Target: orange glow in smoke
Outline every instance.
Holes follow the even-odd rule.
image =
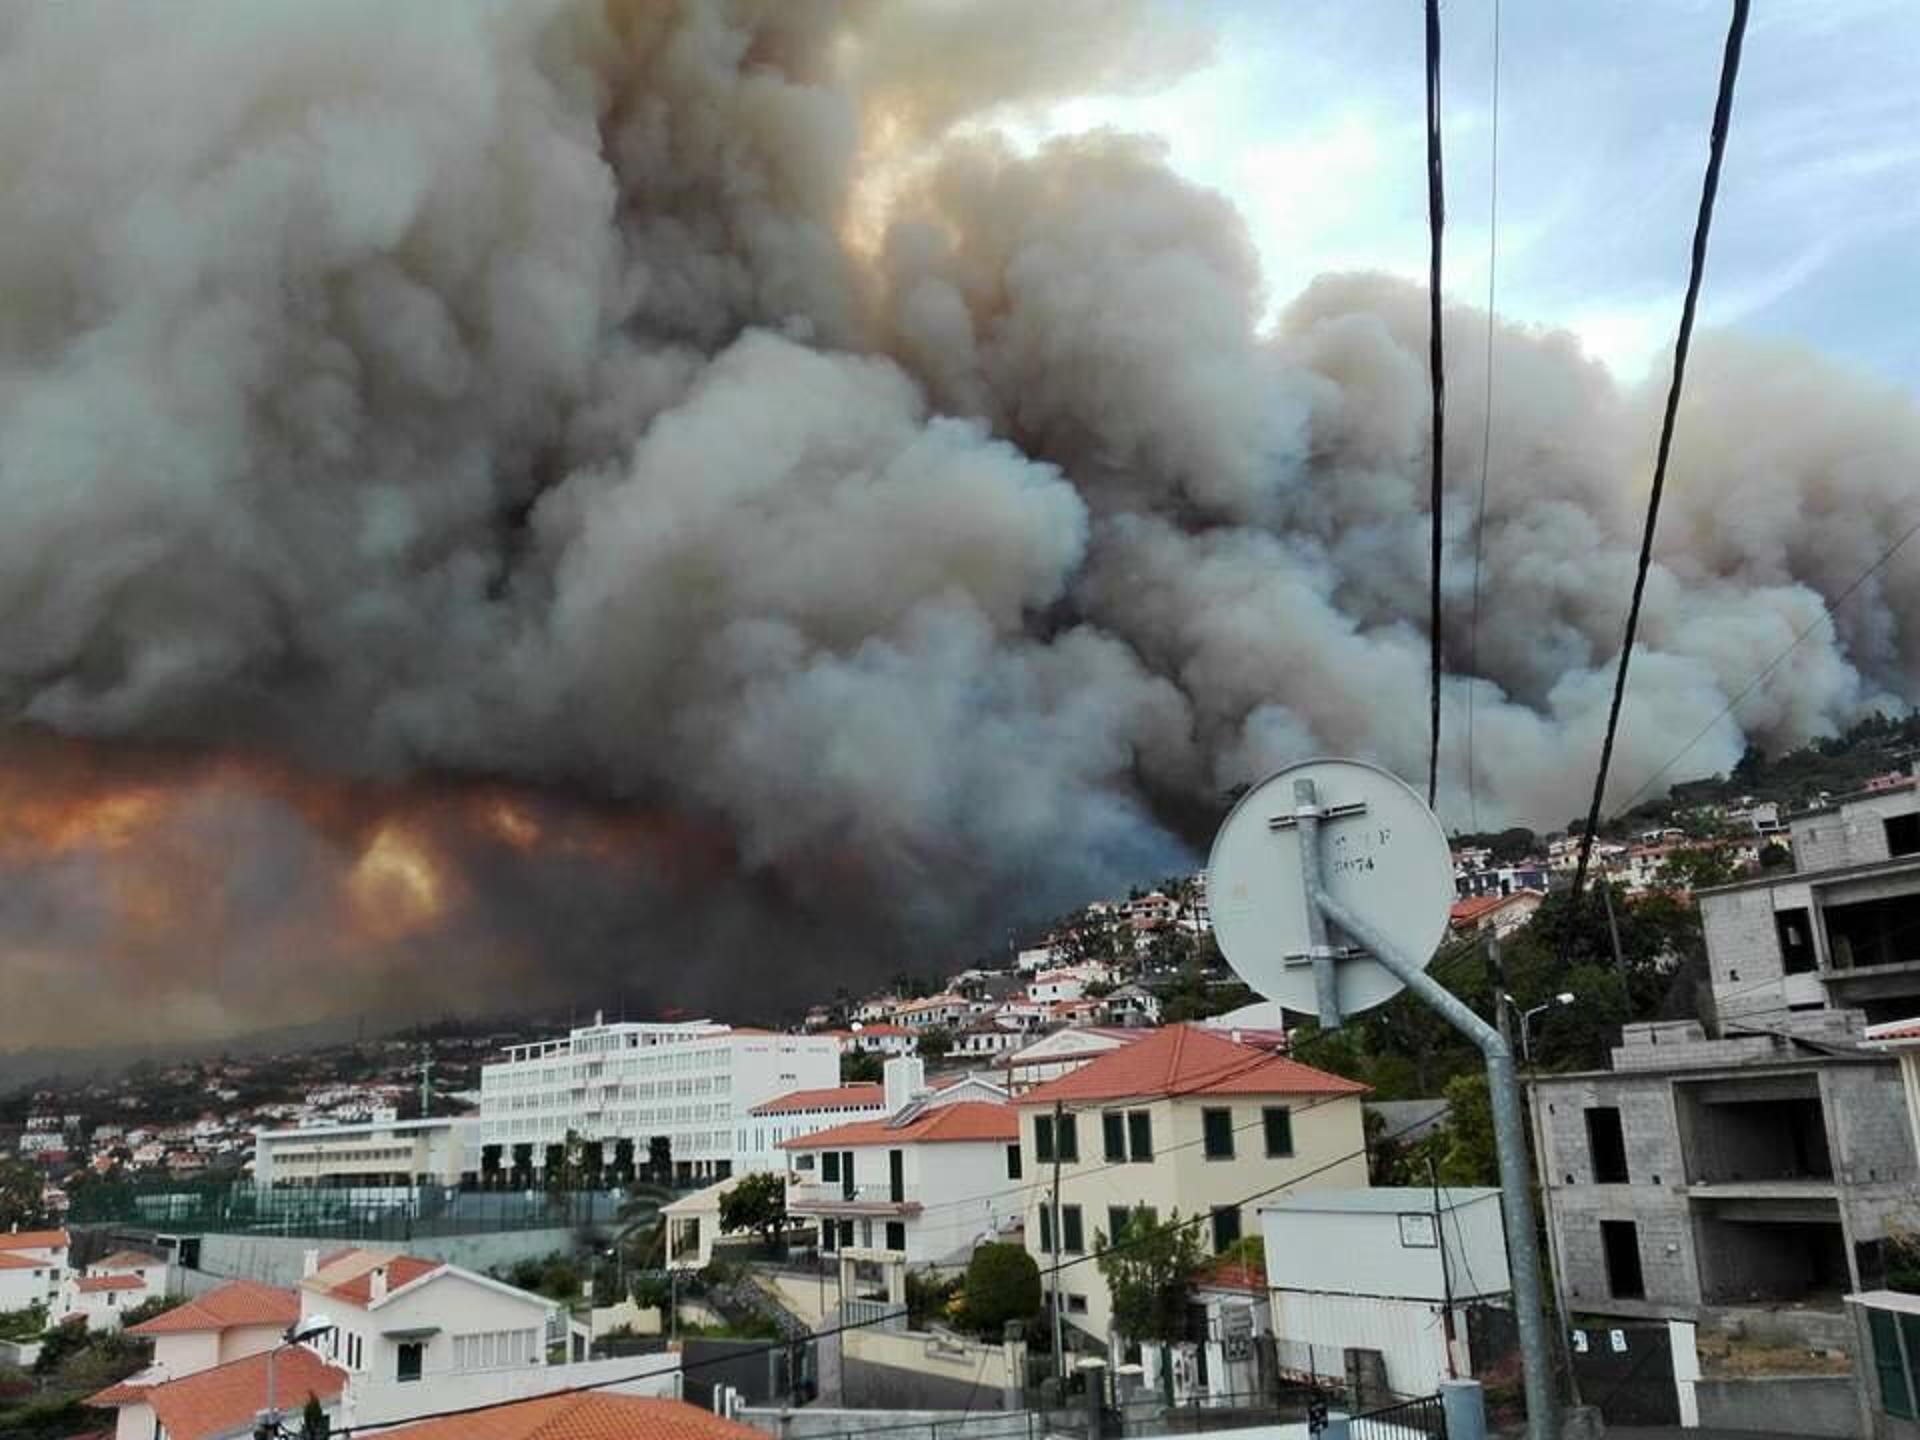
[[[433,926],[441,916],[445,881],[431,851],[399,825],[391,822],[382,825],[349,874],[347,884],[354,912],[371,938],[390,941]]]

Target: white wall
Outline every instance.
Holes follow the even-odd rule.
[[[1439,1303],[1275,1291],[1272,1297],[1273,1324],[1281,1368],[1343,1376],[1345,1349],[1356,1348],[1380,1351],[1386,1364],[1388,1386],[1398,1395],[1409,1397],[1432,1394],[1447,1375],[1445,1335]]]
[[[39,1268],[14,1268],[0,1269],[0,1311],[12,1311],[25,1309],[34,1304],[49,1304],[57,1297],[59,1272],[50,1262],[42,1262]]]
[[[509,1371],[496,1371],[462,1375],[425,1376],[421,1381],[402,1384],[357,1381],[350,1385],[348,1412],[340,1424],[377,1424],[440,1411],[532,1397],[592,1383],[619,1394],[677,1398],[680,1393],[679,1355],[653,1354]],[[152,1440],[150,1431],[136,1440]]]
[[[899,1147],[903,1156],[903,1196],[924,1208],[918,1215],[850,1214],[835,1204],[842,1186],[821,1181],[819,1168],[793,1174],[801,1187],[789,1190],[789,1208],[798,1214],[853,1220],[855,1248],[886,1248],[886,1222],[897,1221],[905,1226],[908,1264],[922,1265],[946,1261],[968,1250],[980,1235],[1021,1213],[1021,1196],[1007,1194],[1021,1183],[1008,1178],[1007,1150],[1012,1141],[907,1143],[898,1147],[866,1146],[853,1148],[856,1194],[863,1204],[888,1201],[891,1150]]]
[[[1271,1286],[1279,1290],[1430,1300],[1504,1294],[1510,1289],[1501,1208],[1497,1191],[1442,1192],[1439,1225],[1435,1226],[1433,1197],[1430,1191],[1411,1188],[1395,1192],[1400,1202],[1394,1209],[1372,1209],[1388,1191],[1359,1191],[1353,1209],[1342,1209],[1344,1191],[1326,1191],[1261,1207],[1259,1216]]]

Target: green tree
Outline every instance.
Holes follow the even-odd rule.
[[[843,1053],[840,1059],[840,1076],[843,1084],[867,1083],[879,1083],[883,1078],[883,1066],[878,1056],[871,1052],[856,1052]]]
[[[1486,1186],[1498,1184],[1498,1165],[1488,1080],[1484,1072],[1460,1074],[1446,1084],[1444,1093],[1449,1107],[1439,1165],[1439,1178],[1447,1185]]]
[[[999,1338],[1008,1322],[1029,1321],[1041,1312],[1041,1279],[1038,1265],[1022,1246],[999,1243],[977,1245],[969,1263],[963,1287],[962,1314],[966,1327],[988,1338]]]
[[[918,1053],[924,1060],[937,1061],[942,1059],[952,1052],[954,1037],[950,1031],[942,1027],[931,1027],[921,1033],[918,1045]]]
[[[1738,878],[1740,873],[1729,851],[1717,846],[1689,846],[1675,851],[1662,863],[1657,882],[1664,888],[1690,891],[1728,883]]]
[[[44,1183],[40,1170],[22,1159],[0,1160],[0,1230],[41,1228],[52,1222],[43,1200]]]
[[[303,1408],[299,1433],[302,1440],[327,1440],[330,1428],[324,1408],[316,1395],[310,1392]]]
[[[720,1227],[724,1233],[759,1232],[769,1247],[776,1243],[787,1224],[785,1180],[779,1175],[763,1172],[748,1175],[721,1196],[719,1210]]]
[[[1110,1240],[1103,1235],[1096,1236],[1096,1263],[1111,1293],[1111,1328],[1129,1340],[1177,1341],[1186,1338],[1186,1295],[1205,1258],[1194,1225],[1181,1222],[1177,1209],[1166,1223],[1157,1223],[1147,1212],[1135,1210],[1120,1233]]]

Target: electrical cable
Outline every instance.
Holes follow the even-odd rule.
[[[1484,403],[1482,444],[1474,537],[1466,698],[1466,778],[1472,830],[1480,833],[1475,758],[1475,689],[1473,681],[1479,673],[1477,648],[1482,599],[1481,580],[1489,478],[1494,387],[1494,363],[1499,157],[1501,2],[1494,0],[1492,28],[1492,93],[1490,115],[1489,199]]]
[[[1426,0],[1425,17],[1427,158],[1430,247],[1430,371],[1432,398],[1430,525],[1430,748],[1427,801],[1430,808],[1436,801],[1441,725],[1441,694],[1443,669],[1442,620],[1442,529],[1444,418],[1444,384],[1442,327],[1442,271],[1444,207],[1441,137],[1439,0]]]
[[[1709,154],[1694,231],[1688,281],[1675,346],[1673,370],[1665,407],[1634,582],[1593,793],[1577,860],[1572,895],[1576,910],[1585,883],[1592,843],[1598,828],[1652,554],[1705,264],[1714,206],[1725,149],[1750,0],[1733,0],[1709,145]]]

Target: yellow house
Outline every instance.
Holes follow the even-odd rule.
[[[1254,1204],[1294,1189],[1364,1187],[1368,1183],[1362,1102],[1366,1087],[1207,1028],[1170,1025],[1018,1096],[1023,1172],[1028,1183],[1025,1244],[1045,1275],[1058,1262],[1062,1267],[1056,1277],[1066,1322],[1106,1345],[1110,1302],[1094,1256],[1134,1210],[1145,1209],[1158,1219],[1198,1216],[1203,1248],[1217,1253],[1256,1228]],[[1059,1171],[1060,1236],[1053,1235],[1052,1186],[1057,1154]],[[1268,1257],[1269,1269],[1284,1269],[1284,1257]]]

